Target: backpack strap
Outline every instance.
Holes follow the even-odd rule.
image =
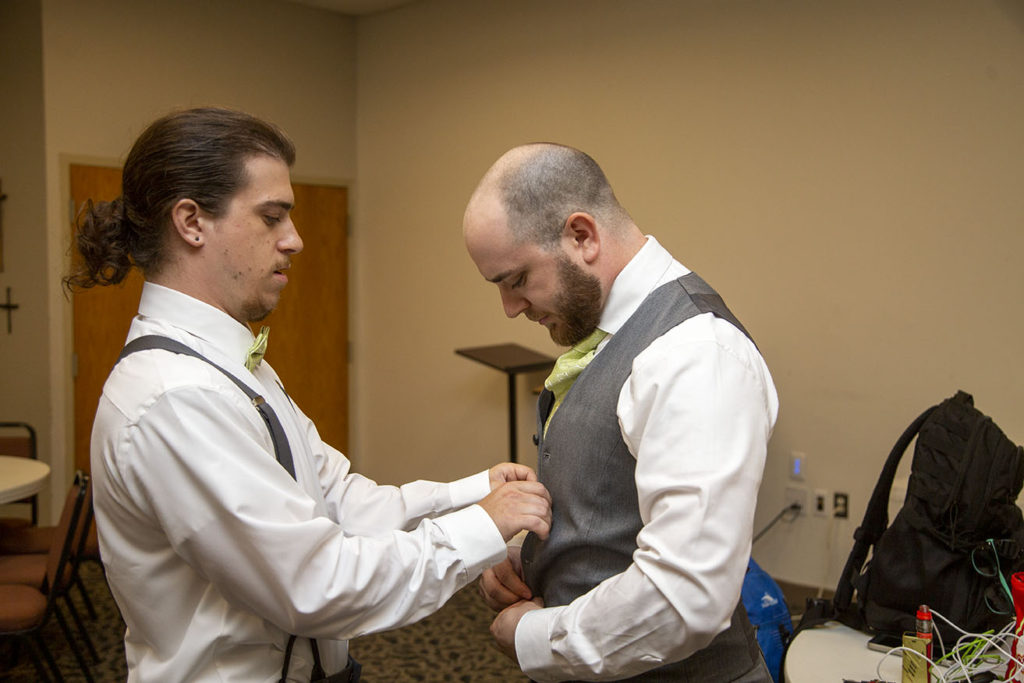
[[[276,458],[294,479],[296,478],[292,454],[282,426],[275,412],[262,396],[258,394],[240,379],[187,345],[161,335],[146,335],[137,338],[125,345],[117,359],[117,363],[127,356],[139,351],[154,349],[159,349],[200,359],[217,369],[241,389],[261,415],[268,428],[274,448]],[[315,639],[310,638],[314,662],[311,680],[323,679],[324,675]],[[290,635],[286,648],[281,681],[286,681],[293,647],[296,639],[296,635]]]
[[[859,576],[870,549],[878,540],[889,524],[888,507],[891,489],[900,460],[910,443],[920,430],[924,422],[938,406],[932,406],[925,411],[906,428],[893,447],[888,457],[868,503],[862,523],[854,533],[854,544],[838,583],[833,600],[834,613],[839,614],[847,612],[851,604],[855,578]]]
[[[938,406],[928,409],[910,424],[896,442],[887,458],[866,509],[863,521],[854,534],[854,543],[831,601],[819,598],[807,598],[803,615],[786,644],[787,653],[789,645],[801,631],[838,619],[849,626],[861,630],[863,626],[863,619],[858,611],[850,609],[856,579],[859,577],[870,550],[888,526],[888,503],[892,485],[901,457],[926,420]]]
[[[253,405],[259,412],[267,425],[275,451],[275,457],[294,479],[296,478],[292,454],[282,426],[272,407],[263,398],[237,377],[185,344],[160,335],[146,335],[135,339],[125,345],[118,358],[117,362],[131,354],[143,350],[160,349],[197,358],[209,364],[221,372],[246,394]]]

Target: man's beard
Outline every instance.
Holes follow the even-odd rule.
[[[250,323],[263,321],[275,310],[277,301],[273,305],[269,305],[265,302],[258,299],[254,299],[243,304],[242,313],[243,318]]]
[[[550,328],[550,336],[555,343],[564,346],[571,347],[583,340],[595,330],[600,319],[602,305],[600,283],[597,277],[585,272],[565,256],[561,256],[558,261],[558,271],[561,289],[555,301],[555,313],[562,319],[564,324]]]

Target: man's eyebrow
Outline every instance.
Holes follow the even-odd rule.
[[[293,203],[282,200],[269,200],[261,203],[258,207],[262,209],[265,208],[277,207],[285,210],[286,211],[291,211],[294,207]]]
[[[514,268],[499,274],[491,278],[484,278],[488,281],[497,284],[505,280],[515,274],[522,269],[519,268]]]

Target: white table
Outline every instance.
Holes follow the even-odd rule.
[[[836,622],[829,622],[821,626],[802,631],[792,642],[786,655],[784,677],[785,683],[837,683],[843,680],[868,681],[880,677],[886,681],[900,681],[902,677],[902,661],[900,655],[889,656],[866,647],[870,636]]]
[[[20,457],[0,455],[0,504],[18,501],[37,493],[45,486],[50,473],[50,468],[47,464],[34,459]]]

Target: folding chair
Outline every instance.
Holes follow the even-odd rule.
[[[80,573],[81,562],[95,561],[102,567],[95,528],[90,485],[82,515],[81,522],[85,527],[78,543],[73,549],[70,560],[73,574],[72,582],[77,586],[84,605],[90,617],[95,620],[97,614]],[[54,526],[25,526],[0,527],[0,556],[13,555],[46,554],[53,544],[59,530]],[[36,562],[38,566],[34,571],[38,573],[41,569],[41,560],[37,558]],[[87,631],[83,630],[86,640],[90,641]],[[0,568],[5,563],[0,559]],[[4,577],[0,571],[0,581]]]
[[[0,558],[0,638],[15,638],[27,644],[33,662],[43,681],[50,679],[40,657],[44,658],[55,681],[62,681],[63,677],[51,652],[42,636],[42,630],[52,615],[56,618],[87,681],[93,681],[88,665],[58,605],[58,598],[63,597],[76,621],[81,624],[67,595],[67,590],[73,580],[72,551],[81,543],[81,535],[85,532],[84,513],[90,490],[88,474],[78,472],[74,485],[69,490],[53,542],[47,555],[7,556]],[[44,558],[42,578],[37,574],[40,563],[38,558]]]

